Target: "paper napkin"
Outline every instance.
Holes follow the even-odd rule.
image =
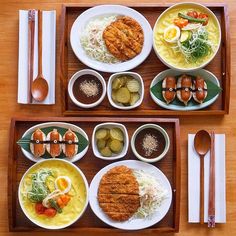
[[[199,211],[200,205],[200,159],[194,148],[194,134],[189,134],[188,137],[188,221],[191,223],[196,223],[200,222],[200,216]],[[225,134],[216,134],[215,137],[215,223],[226,223],[226,208],[225,185]],[[208,222],[208,206],[209,184],[210,162],[210,152],[208,152],[204,159],[204,188],[205,186],[204,195],[204,222]]]
[[[42,62],[43,60],[42,66],[43,74],[49,85],[49,90],[48,95],[44,101],[39,103],[40,102],[33,101],[33,103],[46,104],[55,104],[55,69],[56,47],[56,11],[42,11]],[[27,104],[28,82],[28,10],[19,10],[19,46],[18,69],[18,103]],[[37,76],[38,72],[38,15],[36,10],[35,19],[35,30],[34,53],[34,69],[33,74],[34,80]]]

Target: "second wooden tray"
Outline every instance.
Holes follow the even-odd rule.
[[[100,116],[143,116],[190,115],[223,115],[229,113],[230,83],[230,52],[229,29],[229,24],[227,6],[223,4],[217,4],[207,5],[216,15],[220,23],[222,31],[222,41],[220,49],[213,61],[205,68],[213,73],[214,73],[219,80],[223,90],[220,94],[216,102],[207,108],[195,111],[174,111],[163,109],[154,103],[150,95],[149,89],[152,79],[160,72],[168,68],[156,57],[154,50],[153,49],[148,58],[139,66],[131,71],[139,73],[143,77],[145,88],[145,93],[142,105],[136,109],[132,110],[124,111],[113,108],[106,97],[98,107],[90,110],[85,110],[78,107],[71,101],[68,95],[67,88],[68,82],[71,76],[77,71],[87,68],[86,66],[79,61],[73,52],[70,43],[70,31],[73,23],[78,16],[83,12],[94,5],[70,4],[62,5],[61,22],[60,49],[61,89],[62,95],[61,97],[62,111],[65,116],[89,116],[93,115]],[[134,5],[130,6],[145,16],[153,28],[158,16],[169,6],[152,5]],[[110,74],[106,73],[101,73],[104,77],[107,82]]]
[[[8,203],[9,231],[27,231],[44,230],[30,222],[21,210],[18,199],[18,190],[19,182],[26,170],[34,163],[27,159],[23,154],[20,147],[16,143],[27,129],[37,124],[45,122],[67,122],[72,123],[82,128],[87,134],[91,142],[92,133],[95,126],[100,123],[107,122],[118,122],[123,124],[126,126],[130,138],[135,130],[140,126],[146,123],[154,123],[163,127],[167,132],[170,138],[170,149],[164,158],[160,161],[152,164],[159,168],[167,177],[171,185],[173,192],[173,197],[171,206],[166,216],[161,221],[146,230],[134,231],[139,234],[146,234],[153,233],[153,235],[159,232],[178,232],[179,227],[180,207],[180,165],[180,144],[179,121],[178,119],[136,118],[97,118],[93,117],[75,118],[28,118],[25,117],[21,118],[12,119],[11,126],[9,152],[8,175]],[[78,233],[89,233],[93,234],[102,233],[103,236],[114,235],[120,235],[120,233],[125,231],[112,228],[99,220],[88,206],[82,218],[72,225],[64,230],[62,231],[74,231]],[[93,153],[92,148],[90,143],[88,151],[82,159],[75,163],[84,173],[89,183],[98,171],[108,164],[112,163],[112,161],[106,161],[96,158]],[[131,147],[129,147],[127,155],[120,160],[136,159],[132,152]]]

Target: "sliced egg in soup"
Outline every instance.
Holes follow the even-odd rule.
[[[60,190],[63,193],[68,193],[70,191],[71,187],[71,181],[69,177],[67,176],[60,176],[58,177],[57,177],[55,181],[55,185],[56,189]]]
[[[164,40],[169,43],[173,43],[177,42],[177,41],[180,37],[181,32],[180,31],[179,27],[178,27],[174,25],[171,25],[165,29],[164,32]]]

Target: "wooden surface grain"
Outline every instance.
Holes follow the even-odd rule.
[[[181,183],[182,187],[181,198],[180,236],[207,235],[225,236],[232,235],[236,235],[236,190],[235,186],[236,178],[236,157],[235,159],[236,147],[235,143],[236,137],[236,85],[234,77],[236,70],[236,31],[234,30],[236,25],[236,4],[235,0],[219,1],[216,2],[227,2],[229,9],[231,32],[231,55],[232,59],[231,70],[232,75],[231,84],[230,114],[223,117],[180,117],[181,131],[181,144],[182,174]],[[0,7],[0,82],[0,152],[1,156],[0,161],[0,180],[1,184],[0,211],[0,235],[20,235],[31,235],[32,233],[8,233],[7,200],[7,174],[9,131],[11,117],[20,115],[31,116],[61,116],[60,95],[60,87],[58,75],[59,62],[59,58],[57,53],[57,77],[56,86],[57,90],[56,105],[52,106],[43,106],[21,105],[17,104],[17,79],[18,57],[18,10],[22,9],[37,8],[46,10],[57,9],[57,52],[58,54],[59,44],[58,38],[59,34],[59,16],[61,8],[62,0],[12,0],[6,1],[0,0]],[[227,190],[226,194],[227,204],[227,224],[217,225],[215,229],[208,229],[206,225],[194,224],[187,223],[187,134],[195,132],[202,128],[213,130],[217,133],[226,133],[226,184]],[[169,1],[159,1],[159,3],[165,5]],[[78,235],[75,231],[67,234],[67,235]],[[50,232],[43,235],[55,235],[55,232]],[[66,235],[66,233],[57,232],[57,235]],[[105,2],[119,2],[114,0],[108,0]],[[34,233],[35,236],[43,234],[41,233]],[[79,2],[89,3],[89,1],[81,1]],[[118,1],[125,4],[127,1]],[[86,235],[92,235],[89,231]],[[65,2],[76,2],[75,0]],[[153,0],[144,1],[148,3]],[[214,2],[216,1],[212,0],[206,2]],[[132,2],[137,2],[134,0],[129,0]],[[178,1],[170,1],[173,3]]]

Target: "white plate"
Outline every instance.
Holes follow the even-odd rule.
[[[57,122],[46,122],[48,123],[44,123],[36,125],[28,129],[22,136],[23,137],[27,135],[29,133],[34,131],[34,130],[48,127],[52,126],[56,126],[61,127],[67,129],[71,129],[71,130],[79,133],[82,135],[89,141],[87,134],[79,127],[75,125],[69,123]],[[89,145],[88,143],[88,145],[84,150],[73,157],[71,158],[62,158],[68,161],[73,162],[80,160],[86,153],[88,149]],[[43,160],[47,160],[44,158],[35,158],[34,155],[27,151],[22,148],[21,149],[22,151],[25,156],[30,160],[34,162],[42,161]]]
[[[139,161],[133,160],[128,160],[126,161],[122,161],[113,163],[105,167],[98,172],[93,179],[90,185],[89,192],[89,203],[91,208],[98,218],[99,218],[105,223],[113,227],[126,230],[138,230],[146,228],[151,226],[157,223],[165,216],[169,209],[171,204],[172,198],[172,191],[171,186],[167,178],[159,169],[154,166],[150,164]],[[168,192],[168,198],[166,198],[156,212],[151,218],[141,219],[134,219],[123,222],[119,222],[111,220],[103,211],[100,207],[97,198],[98,187],[101,179],[104,174],[113,167],[123,165],[133,169],[143,170],[148,173],[155,177],[160,183]]]
[[[180,111],[188,111],[199,110],[207,107],[213,103],[215,102],[219,95],[218,93],[215,97],[214,97],[208,101],[198,105],[188,106],[182,106],[171,104],[167,104],[161,100],[154,96],[150,90],[150,93],[153,100],[156,104],[166,109]],[[198,75],[202,77],[206,80],[208,80],[220,87],[220,84],[216,76],[212,73],[204,69],[200,69],[194,71],[188,72],[185,73],[194,76]],[[165,77],[170,76],[176,76],[180,75],[185,74],[184,72],[181,72],[177,70],[171,69],[167,69],[156,76],[151,83],[150,88],[151,89],[152,87],[160,81],[162,81]]]
[[[118,72],[130,70],[136,67],[142,63],[147,57],[151,51],[152,47],[152,29],[149,23],[144,16],[135,10],[131,8],[119,5],[99,5],[101,6],[96,6],[85,11],[80,15],[76,19],[72,26],[70,34],[70,40],[72,48],[75,54],[80,61],[86,65],[96,70],[113,73],[114,72]],[[141,26],[143,30],[144,34],[144,44],[141,53],[134,58],[128,61],[114,64],[103,63],[95,60],[89,57],[86,53],[81,45],[80,40],[81,35],[87,23],[92,19],[100,16],[113,15],[123,15],[131,17],[137,21]]]

